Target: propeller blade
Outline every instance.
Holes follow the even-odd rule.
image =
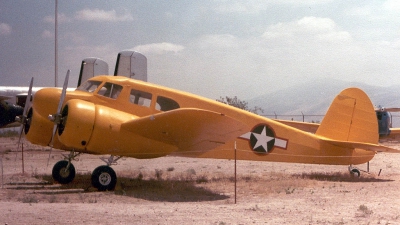
[[[47,166],[49,163],[50,157],[54,142],[54,137],[58,126],[61,121],[61,110],[63,103],[65,99],[67,86],[68,86],[68,82],[69,78],[70,70],[68,70],[64,81],[62,92],[60,98],[60,100],[58,105],[56,114],[52,115],[49,115],[49,119],[53,121],[54,123],[51,140],[49,145],[50,145],[51,149],[50,147],[49,157],[48,159]]]
[[[57,112],[57,114],[60,114],[61,113],[61,109],[66,95],[66,90],[68,86],[68,82],[69,78],[70,70],[68,70],[65,78],[63,87],[61,96],[60,101],[58,105]]]
[[[21,141],[22,134],[24,130],[27,118],[27,113],[28,109],[30,106],[30,102],[32,94],[33,81],[34,79],[32,76],[30,83],[27,97],[25,103],[25,104],[22,116],[15,119],[17,120],[21,123],[20,127],[20,131],[18,143],[18,147],[17,147],[19,150],[19,146]]]
[[[53,127],[52,140],[51,138],[50,146],[53,147],[53,144],[55,133],[57,129],[58,124],[60,123],[61,111],[62,106],[66,95],[66,91],[68,84],[70,70],[68,70],[66,75],[62,91],[60,98],[59,105],[58,103],[57,111],[55,115],[50,115],[49,118],[55,123]]]

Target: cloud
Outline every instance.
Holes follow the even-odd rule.
[[[230,48],[234,48],[238,47],[239,43],[237,42],[239,41],[235,36],[228,34],[223,34],[219,35],[206,35],[202,37],[198,40],[198,46],[203,49],[205,48],[222,49]]]
[[[74,18],[80,20],[88,21],[107,22],[115,22],[128,21],[132,21],[133,19],[132,15],[128,13],[121,15],[117,15],[116,11],[114,10],[108,11],[97,9],[86,9],[79,11],[76,13]]]
[[[309,7],[313,5],[325,4],[333,0],[305,0],[301,1],[295,0],[283,0],[285,1],[279,0],[240,0],[232,1],[220,0],[214,2],[216,5],[213,10],[218,13],[224,14],[233,13],[257,14],[263,11],[269,10],[272,7],[281,5],[286,6],[294,7],[299,6],[305,6]]]
[[[309,17],[305,17],[296,21],[281,23],[269,26],[262,36],[266,39],[277,39],[291,41],[300,41],[309,42],[313,41],[328,42],[340,42],[347,41],[351,40],[351,35],[347,32],[340,29],[332,19],[328,18]]]
[[[181,45],[174,44],[172,43],[163,42],[161,43],[155,43],[143,45],[140,45],[133,48],[134,51],[136,51],[140,52],[144,54],[151,54],[151,53],[160,55],[161,54],[165,54],[169,52],[177,53],[178,52],[183,51],[185,47]]]
[[[0,35],[7,35],[11,34],[12,30],[12,27],[9,25],[5,23],[0,23]]]
[[[58,13],[57,23],[59,24],[64,23],[71,22],[72,20],[72,19],[67,17],[66,15],[62,13]],[[55,24],[55,20],[54,15],[50,15],[45,17],[44,17],[43,21],[47,23]]]
[[[400,2],[396,0],[389,0],[383,3],[383,8],[386,10],[396,12],[398,12],[396,13],[400,12]]]

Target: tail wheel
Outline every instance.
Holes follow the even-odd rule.
[[[63,184],[67,184],[71,182],[72,182],[75,177],[75,169],[73,165],[67,161],[58,161],[54,166],[52,171],[52,175],[53,179],[59,183]],[[68,165],[69,163],[69,167]]]
[[[115,171],[110,167],[108,166],[99,166],[93,171],[91,179],[92,181],[92,185],[100,191],[105,191],[114,190],[114,189],[116,185],[117,179]]]
[[[359,169],[355,168],[351,169],[350,172],[351,176],[356,177],[360,177],[360,173]]]

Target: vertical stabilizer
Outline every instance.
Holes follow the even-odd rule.
[[[328,138],[341,141],[362,142],[377,144],[379,139],[379,136],[377,120],[373,105],[366,93],[357,88],[349,88],[344,90],[338,95],[334,99],[319,127],[316,133],[318,135]]]
[[[100,75],[108,75],[109,73],[108,64],[104,61],[102,59],[90,57],[91,58],[86,58],[82,61],[79,78],[78,83],[78,87],[84,82],[89,79],[95,76]]]
[[[145,81],[147,81],[147,59],[143,54],[133,51],[123,51],[118,54],[116,65],[115,68],[114,76],[124,76],[135,79]]]

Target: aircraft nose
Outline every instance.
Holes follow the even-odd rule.
[[[36,92],[33,98],[32,109],[32,113],[29,130],[28,131],[26,137],[29,141],[35,144],[39,144],[45,146],[49,144],[52,136],[52,132],[54,123],[48,119],[49,114],[54,114],[57,110],[58,104],[61,94],[61,90],[56,88],[45,88]]]

